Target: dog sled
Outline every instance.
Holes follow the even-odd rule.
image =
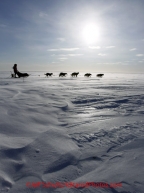
[[[28,76],[31,76],[28,73],[20,73],[20,72],[18,72],[15,74],[11,72],[11,78],[27,78]],[[16,75],[18,75],[16,76]],[[17,77],[18,76],[18,77]]]

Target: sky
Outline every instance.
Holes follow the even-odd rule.
[[[17,63],[19,71],[44,71],[48,72],[59,71],[100,72],[137,73],[144,73],[144,0],[59,0],[0,0],[0,71],[11,71],[14,64]]]

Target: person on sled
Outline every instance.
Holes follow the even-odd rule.
[[[15,79],[16,77],[17,79],[16,74],[19,78],[24,77],[22,78],[27,77],[30,75],[26,73],[20,73],[17,69],[17,64],[14,64],[13,68],[15,76]]]
[[[17,68],[17,64],[14,64],[13,68],[15,76],[15,79],[18,72]]]

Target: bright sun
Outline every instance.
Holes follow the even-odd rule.
[[[86,25],[83,29],[82,33],[84,41],[89,44],[92,44],[96,42],[99,38],[99,31],[98,27],[94,24],[90,24]]]

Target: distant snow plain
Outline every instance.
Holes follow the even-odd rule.
[[[43,72],[31,72],[29,77],[23,80],[22,78],[10,78],[9,72],[1,72],[0,75],[0,192],[3,193],[7,192],[14,193],[18,192],[23,193],[50,193],[54,192],[61,193],[91,193],[144,193],[144,78],[143,74],[105,74],[103,78],[96,77],[96,73],[92,73],[92,77],[88,78],[82,73],[76,78],[70,76],[70,73],[65,77],[60,78],[57,71],[53,77],[46,78]],[[55,187],[43,187],[42,184],[50,182],[54,183],[58,182],[62,183],[69,182],[75,183],[100,182],[111,184],[112,183],[121,183],[122,187],[111,187],[107,188],[101,187],[65,187],[61,188]],[[40,187],[32,187],[32,183],[41,183]]]

